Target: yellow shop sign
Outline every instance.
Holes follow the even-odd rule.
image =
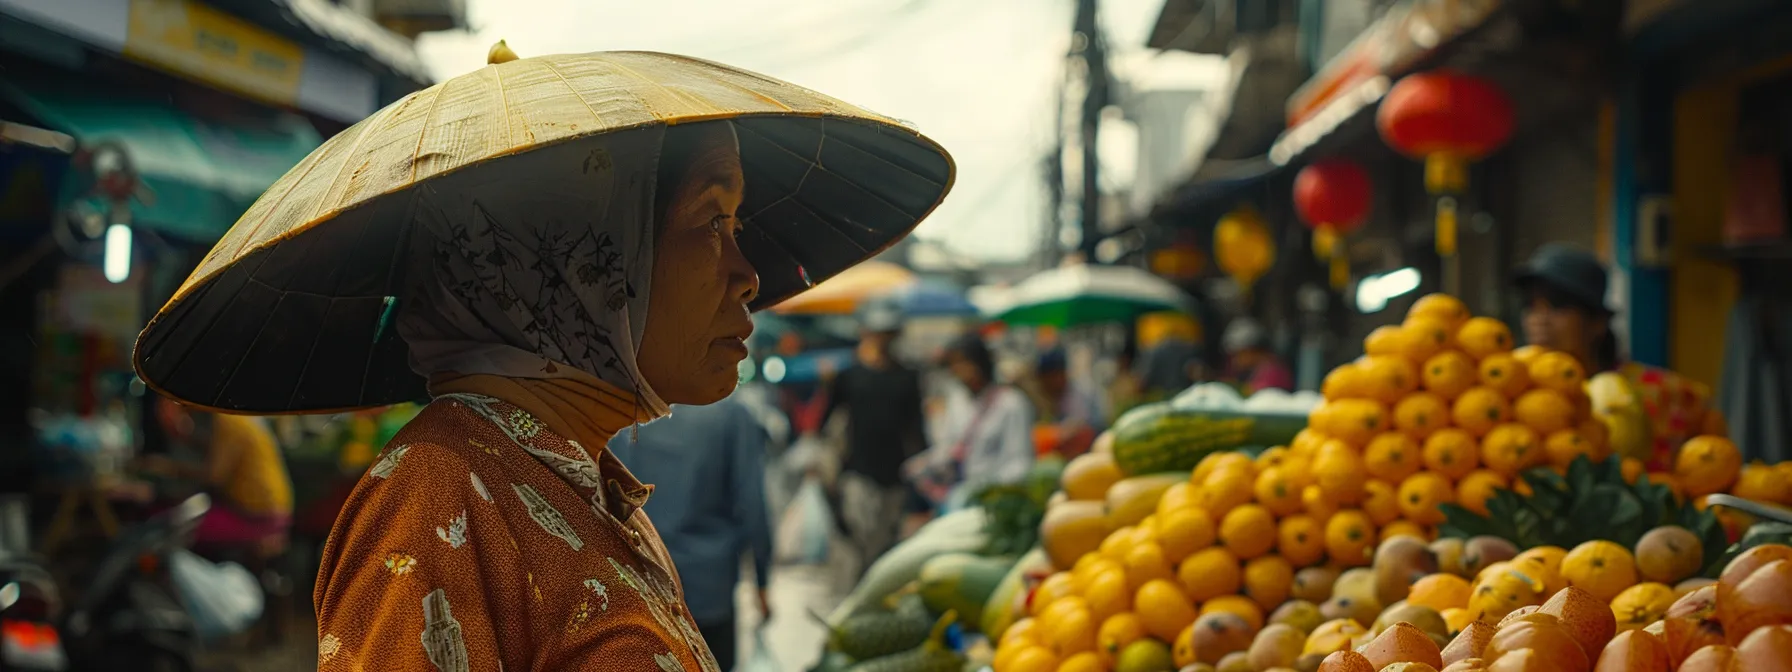
[[[230,91],[277,104],[295,104],[299,90],[304,54],[302,47],[229,14],[191,0],[130,0],[128,30],[123,52],[128,56]]]

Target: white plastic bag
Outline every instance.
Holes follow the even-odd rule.
[[[801,564],[819,565],[827,561],[829,540],[833,529],[833,519],[826,495],[819,480],[812,476],[804,481],[780,521],[777,549],[780,560]]]
[[[211,639],[237,634],[252,626],[262,613],[265,597],[258,581],[245,567],[233,562],[213,563],[185,549],[176,549],[169,556],[169,569],[182,601],[194,621],[196,629],[202,638]]]
[[[737,667],[735,672],[783,672],[783,669],[771,651],[765,633],[765,625],[761,626],[754,629],[755,642],[752,655],[741,665]]]

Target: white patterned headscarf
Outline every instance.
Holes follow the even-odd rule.
[[[647,317],[654,252],[656,185],[665,130],[658,128],[619,133],[547,147],[504,160],[503,171],[479,170],[447,176],[420,190],[410,296],[406,297],[395,326],[410,347],[413,370],[426,377],[446,372],[538,379],[592,376],[633,394],[648,417],[661,417],[670,411],[641,376],[637,363]]]

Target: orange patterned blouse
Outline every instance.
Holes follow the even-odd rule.
[[[550,430],[533,413],[491,397],[464,393],[439,396],[393,439],[350,496],[326,546],[316,589],[320,672],[386,670],[429,672],[600,670],[718,672],[718,666],[687,613],[675,569],[641,507],[651,492],[600,444],[595,456],[585,447]]]

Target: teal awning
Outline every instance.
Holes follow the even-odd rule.
[[[107,89],[76,79],[64,82],[0,81],[0,95],[44,126],[72,135],[83,144],[114,140],[125,147],[153,196],[153,202],[133,204],[133,222],[174,236],[208,243],[220,238],[265,189],[322,143],[322,138],[307,120],[287,112],[263,108],[257,117],[225,121],[199,118],[178,108],[169,99],[156,99]],[[83,196],[87,185],[64,181],[63,200]]]

